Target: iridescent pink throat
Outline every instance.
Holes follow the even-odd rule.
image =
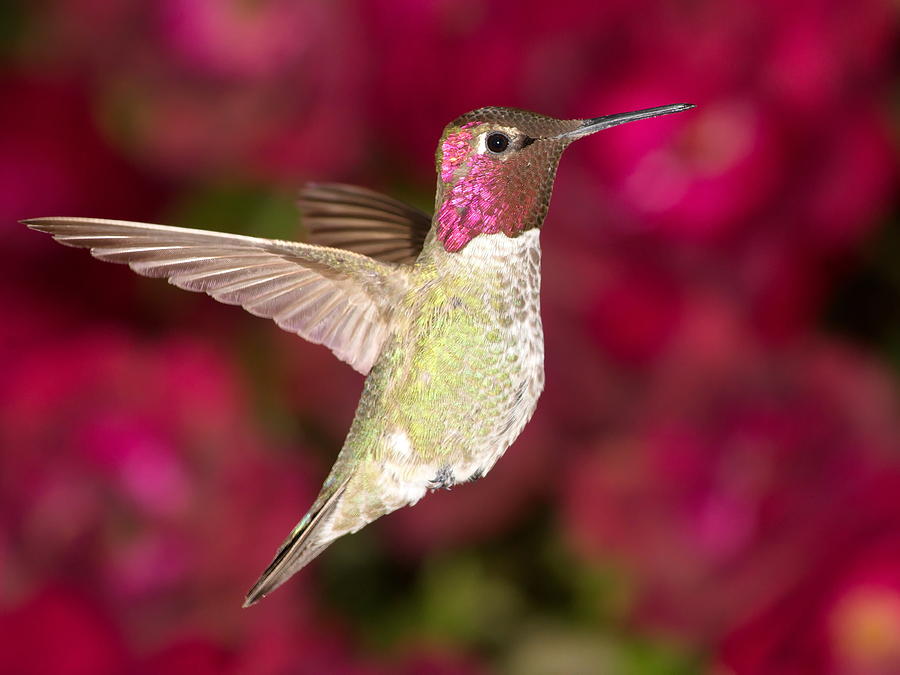
[[[458,252],[477,235],[503,233],[510,237],[518,236],[526,227],[528,214],[532,212],[535,200],[534,192],[523,188],[522,176],[516,176],[510,164],[499,159],[474,152],[471,143],[473,135],[469,129],[480,123],[470,122],[445,138],[441,146],[442,154],[440,176],[444,185],[443,200],[439,207],[437,217],[437,237],[447,252]]]

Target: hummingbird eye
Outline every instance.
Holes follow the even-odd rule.
[[[491,153],[499,154],[505,151],[508,147],[510,143],[509,137],[505,134],[498,132],[494,132],[489,135],[486,140],[486,146]]]

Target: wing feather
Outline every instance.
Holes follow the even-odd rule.
[[[353,251],[384,262],[413,263],[419,255],[431,224],[431,217],[426,213],[392,198],[367,189],[341,184],[309,183],[301,190],[297,204],[311,243]]]
[[[364,374],[370,370],[389,332],[390,315],[408,285],[408,266],[389,260],[377,260],[353,250],[363,239],[356,233],[349,247],[341,248],[142,223],[80,218],[43,218],[24,221],[30,228],[51,234],[60,244],[88,248],[100,260],[128,264],[134,271],[147,276],[168,278],[169,282],[183,289],[206,293],[224,303],[241,305],[253,314],[273,319],[276,324],[313,342],[327,345],[336,355]],[[355,213],[363,217],[380,208],[386,225],[403,234],[405,211],[377,193],[345,191]],[[364,236],[374,244],[383,240],[369,233]],[[408,249],[408,237],[400,248]]]

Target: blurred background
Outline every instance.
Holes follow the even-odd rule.
[[[897,194],[898,4],[889,0],[553,0],[375,0],[13,0],[0,5],[0,298],[5,314],[0,331],[0,673],[419,673],[790,674],[886,675],[900,673],[900,237]],[[327,352],[236,309],[98,261],[16,224],[24,216],[78,215],[150,221],[285,238],[303,236],[292,198],[305,180],[344,181],[375,188],[431,209],[434,149],[443,125],[461,113],[486,105],[511,105],[562,117],[592,116],[684,101],[698,104],[696,111],[605,131],[566,152],[543,237],[547,391],[524,434],[486,479],[426,498],[339,542],[263,604],[241,611],[241,598],[311,501],[343,440],[363,379]]]

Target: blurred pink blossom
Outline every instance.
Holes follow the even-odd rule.
[[[13,586],[7,589],[6,603],[47,579],[75,570],[103,592],[104,601],[135,631],[140,626],[145,635],[169,634],[216,613],[219,602],[236,604],[282,537],[312,499],[313,486],[301,453],[292,456],[266,453],[235,374],[211,347],[185,338],[145,346],[118,332],[92,332],[36,339],[14,356],[6,353],[0,389],[0,481],[6,502],[2,521],[16,548],[4,565]],[[167,616],[186,601],[193,607],[166,622],[150,620],[150,605]],[[292,594],[302,600],[303,582],[270,603],[272,613]],[[225,627],[217,618],[209,626]]]
[[[80,58],[70,62],[63,53],[58,58],[91,80],[105,113],[107,131],[136,162],[167,177],[243,177],[293,181],[316,176],[323,178],[358,165],[364,126],[360,121],[362,42],[354,16],[342,3],[290,2],[283,0],[213,3],[203,0],[169,0],[159,3],[141,1],[112,13],[84,0],[64,0],[51,6],[48,22],[37,28],[47,32],[38,39],[54,39],[75,49]],[[81,29],[87,12],[107,20],[104,30],[88,39]]]
[[[900,670],[896,636],[900,630],[896,379],[885,364],[821,335],[819,321],[842,271],[892,208],[898,171],[890,114],[897,12],[890,0],[681,2],[675,0],[519,2],[212,0],[52,0],[15,9],[0,114],[0,211],[4,215],[0,347],[0,671],[83,673],[483,673],[470,646],[420,644],[415,626],[399,626],[392,654],[362,657],[369,636],[312,587],[322,560],[251,611],[239,611],[240,598],[310,502],[352,419],[362,378],[324,349],[255,323],[274,343],[218,329],[236,311],[195,295],[164,303],[126,269],[101,265],[13,224],[20,217],[63,214],[155,220],[174,204],[194,206],[198,185],[234,185],[237,196],[251,183],[361,177],[360,183],[411,185],[421,203],[432,195],[434,146],[443,125],[464,111],[486,105],[514,105],[558,116],[585,117],[681,101],[699,104],[692,112],[610,130],[573,146],[563,163],[543,242],[547,388],[536,419],[485,480],[426,498],[374,525],[397,556],[423,556],[485,541],[523,522],[543,500],[559,504],[559,530],[585,564],[618,567],[617,586],[634,590],[609,619],[640,641],[663,629],[692,651],[714,646],[715,667],[731,673],[882,675]],[[541,621],[556,610],[536,600],[522,614]]]
[[[58,673],[62,675],[113,675],[124,671],[128,662],[125,642],[110,616],[96,603],[78,592],[64,586],[50,586],[40,590],[27,603],[10,610],[0,606],[0,671],[22,675],[43,675],[47,673]]]
[[[722,373],[698,368],[682,355],[672,355],[671,384],[663,371],[654,392],[644,401],[637,424],[572,456],[563,494],[563,519],[575,548],[589,558],[606,557],[627,562],[639,590],[638,614],[644,621],[695,634],[716,634],[811,564],[804,547],[818,518],[824,494],[838,499],[853,481],[886,464],[900,437],[895,421],[896,399],[884,377],[858,357],[829,345],[808,345],[801,353],[752,357]],[[849,391],[855,400],[866,400],[866,406],[852,405]],[[714,585],[719,591],[706,595],[701,589]]]
[[[588,330],[596,339],[600,348],[608,358],[625,365],[641,365],[653,360],[665,350],[672,337],[678,330],[682,312],[682,289],[656,267],[638,265],[631,267],[623,265],[623,269],[615,270],[609,279],[600,282],[595,298],[586,307]]]
[[[819,535],[807,552],[807,563],[783,592],[759,605],[758,609],[725,637],[720,650],[720,664],[736,675],[765,672],[774,675],[802,672],[814,672],[826,675],[889,675],[900,671],[900,643],[896,640],[900,627],[900,474],[888,472],[857,482],[826,506],[809,525]]]
[[[430,189],[433,179],[433,155],[440,132],[447,123],[471,109],[493,105],[528,107],[551,114],[562,114],[581,88],[596,81],[604,64],[595,52],[602,52],[599,26],[612,32],[619,18],[633,3],[620,2],[586,3],[581,0],[563,0],[552,5],[536,1],[483,3],[475,0],[424,3],[404,1],[382,0],[364,6],[365,24],[380,53],[371,73],[375,84],[371,103],[381,143],[392,156],[415,168],[414,181]]]
[[[124,635],[120,622],[100,600],[63,583],[44,587],[12,608],[0,607],[0,671],[22,675],[53,673],[65,675],[111,675],[121,673],[191,675],[276,675],[287,672],[308,675],[331,673],[338,675],[380,675],[387,672],[377,663],[369,665],[360,661],[339,631],[282,612],[275,623],[271,614],[267,620],[224,634],[211,635],[209,625],[187,628],[152,646],[145,644],[146,636]],[[430,672],[465,673],[475,670],[435,670]],[[418,672],[414,668],[404,672]]]
[[[890,75],[888,61],[883,58],[895,37],[896,11],[887,0],[864,0],[851,6],[841,3],[812,0],[790,3],[768,0],[759,4],[761,18],[767,29],[766,49],[769,55],[758,72],[764,94],[772,97],[785,107],[788,114],[816,119],[833,111],[833,106],[840,100],[866,105],[873,95],[878,98]]]
[[[282,0],[267,0],[251,3],[234,0],[215,2],[208,0],[163,0],[158,7],[158,20],[162,38],[171,49],[171,53],[188,69],[201,75],[216,78],[238,78],[245,82],[288,74],[314,45],[315,38],[328,28],[329,12],[323,5]]]
[[[18,282],[46,284],[54,277],[46,272],[66,256],[63,251],[48,250],[45,241],[16,223],[20,219],[51,215],[86,215],[113,217],[127,211],[137,216],[150,217],[153,204],[165,195],[163,188],[128,163],[102,135],[97,124],[91,102],[80,80],[56,76],[6,73],[0,79],[4,95],[0,100],[0,182],[5,187],[0,194],[0,242],[5,250],[16,252],[8,256],[2,270],[3,278],[14,278]]]
[[[627,126],[610,131],[601,142],[590,145],[597,165],[613,185],[616,197],[632,212],[633,227],[651,228],[670,239],[704,243],[720,240],[731,235],[749,219],[760,214],[784,179],[781,149],[784,145],[780,130],[775,125],[773,115],[745,97],[722,96],[715,100],[701,102],[698,109],[673,119],[654,120],[652,124]],[[663,83],[640,85],[641,72],[628,74],[619,91],[604,91],[593,109],[626,110],[650,106],[656,101],[677,98],[678,87]]]

